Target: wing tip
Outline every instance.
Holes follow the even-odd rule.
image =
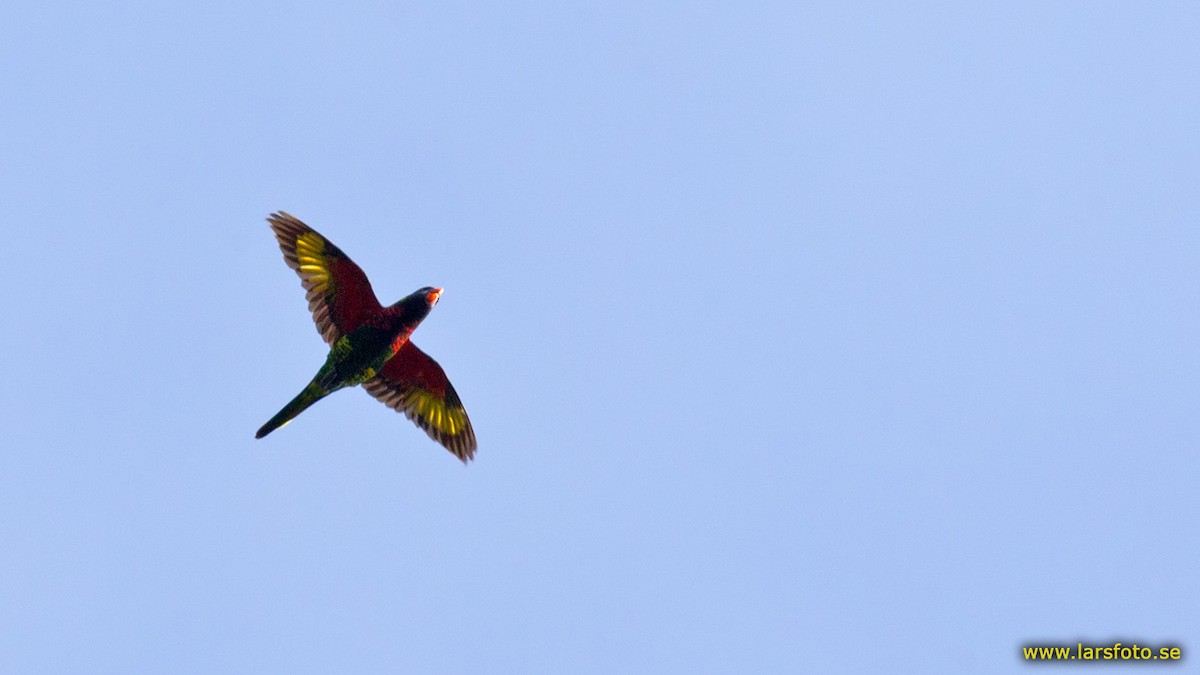
[[[279,210],[269,214],[266,219],[269,223],[284,222],[292,222],[301,223],[298,218],[283,210]]]
[[[468,426],[465,432],[446,441],[439,440],[448,449],[465,465],[474,460],[477,447],[476,440],[472,429]]]
[[[269,225],[281,243],[286,245],[291,248],[294,248],[294,243],[289,241],[290,237],[297,235],[312,229],[297,218],[286,212],[281,210],[270,214],[266,219]]]

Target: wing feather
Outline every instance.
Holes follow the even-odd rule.
[[[465,463],[473,458],[477,445],[473,428],[460,398],[438,363],[410,342],[406,342],[392,359],[387,361],[378,376],[364,383],[363,387],[374,397],[390,407],[404,414],[433,439],[444,446]]]
[[[309,307],[318,330],[327,343],[331,345],[382,309],[365,274],[350,258],[331,242],[303,222],[287,213],[282,211],[271,214],[267,219],[276,236],[287,265],[296,271],[306,292]]]

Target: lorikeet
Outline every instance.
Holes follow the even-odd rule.
[[[442,288],[424,287],[386,308],[378,301],[364,272],[333,243],[288,213],[278,211],[267,219],[279,242],[286,263],[300,276],[316,326],[331,349],[325,363],[306,387],[255,434],[257,439],[284,425],[320,399],[340,389],[361,384],[368,393],[395,410],[400,411],[465,463],[473,457],[477,442],[465,408],[441,367],[409,340],[410,335],[440,299]]]

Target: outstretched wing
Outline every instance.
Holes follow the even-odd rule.
[[[277,238],[287,265],[297,272],[306,291],[310,309],[319,332],[328,344],[332,344],[382,309],[363,271],[335,245],[298,219],[281,211],[268,217],[268,221]]]
[[[394,356],[386,362],[379,375],[363,384],[368,393],[395,410],[402,412],[432,438],[444,446],[465,463],[473,457],[477,446],[475,436],[466,411],[459,397],[439,364],[410,342],[406,342]]]

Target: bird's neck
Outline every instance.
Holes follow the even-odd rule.
[[[393,354],[399,351],[408,340],[411,335],[413,328],[406,328],[399,331],[391,341],[391,350]]]
[[[400,349],[409,338],[424,317],[420,317],[413,320],[413,316],[407,316],[401,307],[393,306],[384,310],[382,317],[393,337],[390,344],[393,354]]]

